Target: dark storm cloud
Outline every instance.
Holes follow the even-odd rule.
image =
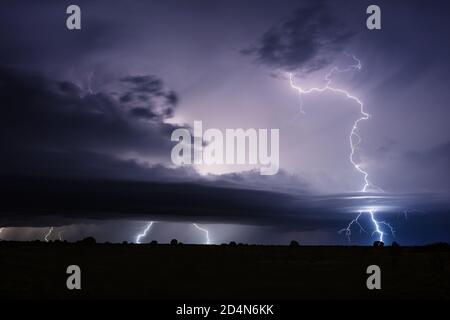
[[[242,51],[245,54],[250,55],[255,57],[256,61],[267,66],[287,70],[292,70],[297,69],[307,73],[320,69],[327,65],[332,61],[334,56],[342,50],[343,46],[354,34],[348,30],[345,26],[333,13],[326,3],[321,1],[299,9],[287,20],[272,28],[262,35],[257,44]]]
[[[220,183],[210,183],[205,181],[189,182],[139,182],[97,179],[57,179],[3,178],[0,187],[0,193],[3,200],[0,204],[1,226],[45,226],[49,216],[62,224],[90,219],[106,221],[113,219],[171,221],[193,221],[205,223],[233,223],[276,226],[286,229],[301,231],[316,230],[335,230],[346,224],[363,208],[376,208],[380,219],[387,216],[392,218],[392,214],[402,214],[405,210],[410,209],[410,213],[421,212],[435,216],[447,215],[448,197],[436,194],[417,195],[389,195],[351,194],[320,196],[291,194],[271,191],[244,189],[237,187],[220,187]]]
[[[231,186],[250,189],[282,192],[290,194],[312,194],[311,186],[303,178],[280,169],[276,175],[262,176],[258,170],[253,170],[235,173],[223,174],[217,177],[216,181],[224,186]]]
[[[1,175],[23,175],[78,176],[98,176],[102,173],[109,177],[124,176],[124,172],[119,166],[128,167],[126,173],[135,167],[133,177],[144,170],[137,161],[119,163],[129,154],[140,159],[162,163],[168,160],[171,148],[170,133],[177,127],[163,122],[173,110],[176,101],[169,99],[175,93],[165,90],[162,80],[152,76],[151,80],[158,84],[152,87],[148,82],[140,83],[139,87],[133,86],[127,90],[117,92],[126,94],[132,91],[137,94],[145,92],[145,110],[153,116],[148,119],[139,114],[134,113],[128,104],[119,102],[113,95],[106,92],[91,94],[83,91],[72,82],[54,81],[35,73],[23,72],[8,68],[0,68],[0,100],[2,105],[0,121],[0,130],[2,138],[0,145],[2,156],[0,171]]]
[[[166,91],[162,80],[152,75],[148,75],[144,76],[130,76],[122,78],[121,82],[126,86],[119,98],[120,102],[130,110],[130,114],[135,117],[147,120],[157,120],[161,121],[173,116],[175,107],[178,102],[178,95],[173,91]]]

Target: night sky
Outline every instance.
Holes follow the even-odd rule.
[[[349,244],[346,235],[338,232],[367,207],[376,208],[376,219],[390,224],[395,230],[395,238],[383,224],[386,243],[419,244],[450,240],[450,149],[449,110],[450,4],[445,1],[377,1],[382,13],[382,30],[367,30],[366,23],[368,1],[239,1],[235,0],[93,1],[1,1],[0,5],[0,152],[0,219],[0,239],[19,240],[43,239],[53,226],[49,239],[77,240],[92,235],[99,241],[134,241],[149,221],[156,221],[143,241],[169,242],[173,237],[186,243],[205,243],[205,234],[192,223],[208,230],[211,243],[235,242],[285,244],[294,238],[304,244]],[[192,128],[194,120],[202,120],[205,128],[278,128],[280,132],[280,170],[275,176],[261,176],[256,165],[173,166],[170,156],[174,143],[169,137],[176,128]],[[379,189],[360,194],[364,179],[349,161],[349,132],[361,113],[353,101],[331,92],[301,95],[290,86],[289,72],[304,89],[324,85],[324,76],[334,67],[345,68],[353,63],[352,54],[361,61],[362,69],[335,75],[332,85],[345,89],[363,101],[370,118],[359,125],[358,134],[362,138],[354,157]],[[367,213],[359,221],[368,234],[353,225],[351,243],[371,244],[377,237]],[[66,28],[66,7],[72,3],[81,6],[82,29],[70,31]]]

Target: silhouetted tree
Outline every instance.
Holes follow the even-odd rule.
[[[392,242],[392,247],[400,247],[400,245],[395,241]]]
[[[127,245],[128,243],[128,241],[123,241],[122,243],[123,245]]]
[[[177,245],[178,243],[179,242],[175,239],[173,239],[170,241],[170,245]]]
[[[153,240],[149,243],[152,245],[157,245],[158,243],[158,241],[154,240]]]
[[[385,244],[381,241],[376,240],[378,241],[374,241],[373,246],[376,247],[383,247],[384,245]]]
[[[298,241],[294,240],[292,240],[289,245],[291,247],[299,247],[300,245]]]
[[[235,241],[231,241],[229,244],[229,246],[234,246],[232,247],[236,246],[236,242]]]
[[[85,238],[80,241],[81,244],[92,245],[96,244],[96,240],[95,238],[90,236]]]

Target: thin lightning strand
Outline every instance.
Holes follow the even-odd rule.
[[[314,87],[306,90],[296,85],[295,84],[292,73],[289,74],[290,82],[291,87],[299,92],[300,97],[304,94],[308,94],[316,92],[323,93],[321,92],[330,91],[342,95],[358,104],[360,109],[361,116],[354,122],[349,135],[350,149],[349,160],[355,169],[363,176],[364,184],[360,192],[367,192],[370,187],[379,191],[383,190],[370,182],[368,172],[361,168],[361,165],[354,161],[354,157],[357,146],[362,142],[362,138],[357,133],[359,122],[369,119],[370,115],[364,111],[364,105],[361,100],[344,89],[336,88],[331,86],[332,78],[335,73],[341,73],[353,70],[361,70],[362,66],[360,60],[353,55],[351,56],[355,63],[344,69],[340,69],[337,67],[333,67],[325,76],[325,80],[326,84],[322,87]],[[368,211],[375,230],[372,235],[376,233],[379,235],[379,241],[383,241],[384,234],[379,225],[383,225],[389,228],[393,236],[394,234],[394,230],[391,225],[384,221],[380,222],[375,219],[375,208]],[[361,217],[362,213],[361,211],[358,216],[350,222],[346,228],[340,230],[339,233],[345,233],[350,242],[351,228],[354,223],[359,227],[361,232],[363,231],[367,233],[362,227],[358,220]],[[301,112],[304,113],[304,112],[301,105]]]
[[[206,239],[206,244],[211,244],[211,242],[209,236],[209,231],[199,226],[195,223],[193,223],[194,226],[201,231],[205,233]]]
[[[139,244],[141,243],[141,238],[145,237],[149,231],[152,226],[154,222],[153,221],[149,221],[151,222],[148,222],[146,227],[143,232],[137,235],[136,238],[136,243]]]
[[[339,234],[344,232],[350,242],[351,231],[351,227],[354,223],[355,224],[360,228],[360,233],[364,232],[364,233],[368,234],[368,233],[362,226],[359,222],[358,220],[362,214],[362,212],[360,212],[356,218],[350,221],[350,222],[347,227],[342,229],[338,231]]]
[[[50,227],[49,231],[48,232],[44,237],[44,239],[47,243],[49,241],[48,237],[50,236],[53,231],[54,227]]]
[[[386,226],[388,228],[389,228],[390,231],[393,237],[395,237],[395,231],[393,227],[388,223],[385,221],[378,221],[378,225],[379,224]]]

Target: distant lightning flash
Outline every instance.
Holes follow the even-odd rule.
[[[50,236],[53,231],[54,227],[50,227],[49,231],[48,232],[44,237],[44,239],[47,243],[49,241],[48,237]]]
[[[290,82],[291,87],[299,92],[300,96],[307,94],[318,92],[321,93],[326,91],[330,91],[342,95],[358,104],[360,109],[361,116],[354,122],[349,135],[349,139],[351,151],[350,150],[349,159],[354,168],[363,176],[364,184],[360,192],[367,192],[369,188],[378,190],[379,191],[384,191],[370,182],[368,172],[361,168],[361,165],[355,162],[354,157],[357,146],[362,142],[362,138],[357,133],[359,123],[364,120],[368,120],[370,116],[367,112],[364,111],[364,103],[357,97],[345,90],[331,86],[332,78],[335,73],[342,73],[354,70],[361,70],[362,68],[361,61],[353,55],[351,56],[355,63],[344,69],[340,69],[337,67],[333,67],[325,76],[325,85],[322,87],[315,87],[308,89],[304,89],[296,85],[292,73],[289,74]],[[394,237],[395,233],[393,227],[385,221],[377,221],[375,217],[376,211],[375,209],[371,209],[366,212],[370,215],[370,219],[374,227],[374,231],[372,234],[379,234],[379,241],[382,241],[385,234],[379,225],[381,225],[388,227]],[[363,212],[360,212],[358,216],[350,222],[346,228],[340,230],[339,233],[345,233],[350,242],[352,224],[356,224],[360,228],[360,232],[365,231],[363,232],[367,233],[361,225],[358,220],[361,216]],[[301,104],[300,112],[304,113],[303,109]]]
[[[211,242],[209,236],[209,231],[199,226],[195,223],[193,223],[194,226],[201,231],[205,233],[206,239],[206,244],[211,244]]]
[[[362,214],[362,212],[360,212],[356,218],[350,221],[350,222],[346,228],[340,230],[338,233],[344,233],[345,231],[345,234],[349,240],[350,241],[351,231],[351,227],[354,223],[355,224],[360,228],[360,233],[364,232],[364,233],[368,234],[367,232],[362,226],[359,222],[358,220]]]
[[[153,221],[149,221],[151,222],[148,222],[146,227],[143,232],[137,235],[136,238],[136,243],[139,244],[141,243],[141,238],[145,237],[151,228],[154,222]]]

